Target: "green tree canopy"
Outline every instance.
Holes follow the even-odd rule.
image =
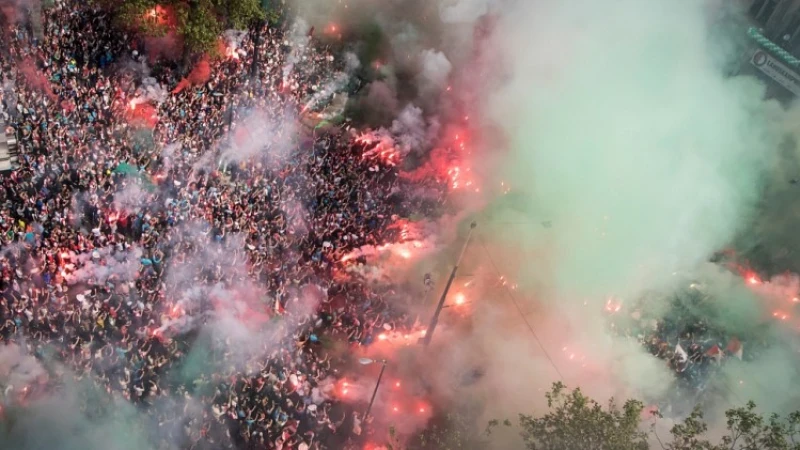
[[[547,396],[549,411],[540,417],[520,415],[519,425],[526,450],[649,450],[655,441],[662,450],[800,450],[800,410],[785,417],[774,415],[766,417],[757,411],[756,403],[750,402],[744,406],[726,411],[726,425],[723,435],[714,441],[708,437],[708,424],[704,420],[702,410],[698,407],[685,419],[672,427],[668,436],[658,436],[653,425],[648,429],[642,421],[643,403],[637,400],[627,400],[620,409],[612,400],[607,408],[583,395],[579,389],[567,391],[563,384],[557,382]]]
[[[628,400],[621,408],[612,401],[605,407],[583,395],[579,388],[568,393],[563,383],[556,383],[546,395],[549,410],[545,415],[538,417],[521,414],[519,418],[523,440],[528,450],[561,450],[572,449],[595,450],[647,450],[647,434],[640,429],[641,415],[645,405],[637,400]]]
[[[550,391],[546,394],[548,409],[540,415],[519,414],[518,428],[522,439],[519,450],[774,450],[800,450],[800,410],[784,416],[760,414],[755,403],[749,402],[744,406],[730,409],[725,413],[726,419],[722,429],[712,434],[700,408],[696,407],[688,417],[673,426],[666,436],[658,436],[655,425],[660,418],[658,413],[653,414],[655,422],[643,421],[644,404],[637,400],[628,400],[621,406],[612,400],[605,406],[584,395],[580,389],[569,390],[561,383],[555,383]],[[443,420],[436,420],[421,434],[409,440],[405,447],[396,444],[389,447],[394,450],[405,448],[410,450],[431,449],[454,450],[458,449],[493,448],[492,443],[476,440],[474,421],[455,415],[449,415]],[[491,432],[500,422],[492,420],[487,428],[486,439],[492,439]],[[511,422],[505,421],[504,425],[510,426]],[[397,442],[396,435],[390,441]]]
[[[120,4],[105,0],[106,5],[115,11],[120,24],[124,26],[132,26],[150,35],[159,35],[173,29],[183,38],[188,52],[203,52],[214,51],[219,35],[226,29],[246,29],[255,23],[268,19],[272,20],[276,15],[267,0],[123,0]]]

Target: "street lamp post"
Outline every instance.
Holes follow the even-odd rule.
[[[375,363],[381,363],[382,365],[379,376],[374,389],[371,399],[367,408],[364,416],[364,420],[366,420],[370,413],[375,399],[388,361],[384,359],[380,360],[373,360],[369,358],[360,358],[359,363],[363,365],[369,365]]]
[[[473,232],[477,225],[476,221],[470,224],[470,229],[460,254],[452,270],[443,292],[440,298],[433,316],[423,338],[423,345],[427,347],[430,343],[440,315],[445,303],[449,291],[456,275],[459,266],[471,239]]]

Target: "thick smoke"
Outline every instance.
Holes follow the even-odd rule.
[[[418,75],[417,83],[422,94],[428,94],[437,92],[445,88],[452,68],[452,64],[442,52],[427,49],[423,51],[420,57],[421,61],[421,71]]]
[[[777,218],[791,201],[797,164],[794,147],[783,140],[793,130],[792,115],[775,102],[765,100],[763,83],[752,77],[731,75],[747,48],[741,13],[715,2],[621,0],[613,2],[510,2],[492,8],[489,2],[443,2],[438,8],[438,20],[409,19],[400,12],[392,27],[382,23],[394,55],[392,68],[402,66],[402,48],[426,55],[414,70],[414,93],[461,83],[472,92],[458,92],[474,109],[463,112],[484,121],[482,133],[501,135],[502,149],[482,149],[474,166],[483,166],[485,193],[502,191],[477,218],[481,225],[460,269],[471,276],[502,281],[476,295],[470,327],[460,327],[457,320],[443,319],[431,358],[410,357],[409,365],[425,375],[441,398],[481,403],[488,417],[535,409],[549,385],[558,379],[598,397],[635,396],[653,404],[671,398],[680,405],[670,369],[634,339],[620,338],[609,329],[609,311],[640,325],[651,325],[669,313],[675,299],[704,298],[701,311],[712,326],[743,339],[746,346],[771,341],[769,349],[753,353],[755,361],[730,361],[711,382],[704,403],[712,420],[720,417],[717,411],[753,399],[767,411],[785,411],[799,394],[792,382],[795,376],[793,322],[781,320],[796,294],[791,277],[777,278],[755,290],[726,266],[707,262],[715,252],[743,242],[761,252],[766,263],[772,255],[753,234],[769,227],[770,247],[781,260],[771,273],[794,268],[789,252],[778,252],[783,238],[791,235],[791,219],[752,221],[765,211]],[[390,116],[393,132],[412,137],[426,135],[398,129],[422,130],[431,113],[421,114],[398,98],[413,98],[392,73],[369,85],[360,101]],[[485,12],[492,12],[493,26],[483,46],[491,55],[491,64],[479,67],[463,60],[473,43],[466,40],[430,45],[453,23],[474,25]],[[375,14],[394,17],[397,4],[390,3]],[[418,149],[430,140],[412,139],[410,146]],[[666,414],[679,416],[686,411],[677,407]],[[467,286],[466,278],[457,278],[454,286]],[[510,290],[508,279],[520,284]]]
[[[242,119],[240,123],[236,123],[230,144],[221,153],[221,160],[227,163],[236,163],[263,154],[267,155],[272,159],[282,162],[289,153],[296,141],[299,132],[294,112],[287,110],[274,109],[258,109],[250,112]]]
[[[112,398],[105,392],[100,392],[89,382],[77,382],[73,379],[64,379],[66,388],[54,393],[43,391],[51,372],[61,376],[66,372],[61,366],[46,367],[25,349],[14,345],[3,345],[0,349],[0,417],[11,418],[0,422],[0,438],[3,448],[30,449],[61,448],[69,449],[90,448],[131,449],[150,447],[145,419],[130,403],[121,398]],[[90,403],[94,405],[95,409],[83,407]]]
[[[730,63],[739,59],[739,35],[718,34],[716,5],[688,0],[634,0],[555,2],[508,2],[500,7],[487,0],[423,2],[394,0],[389,2],[296,0],[292,2],[303,19],[289,38],[294,49],[280,73],[286,82],[304,57],[311,26],[322,31],[331,21],[360,37],[357,53],[347,53],[344,71],[300,104],[313,111],[343,87],[357,72],[382,59],[377,78],[364,89],[358,101],[382,115],[377,122],[403,155],[428,150],[442,131],[446,113],[435,101],[451,82],[460,80],[473,91],[458,94],[485,102],[466,114],[486,120],[485,128],[498,128],[509,143],[504,153],[486,150],[475,164],[498,170],[485,181],[487,193],[511,185],[510,194],[490,199],[490,205],[477,216],[479,227],[459,273],[497,281],[466,290],[471,281],[458,277],[454,290],[475,296],[469,328],[444,317],[428,358],[416,351],[404,365],[399,354],[395,370],[419,369],[437,399],[481,402],[489,417],[533,410],[551,382],[560,380],[599,396],[635,395],[653,403],[668,395],[672,377],[663,362],[645,353],[638,343],[609,334],[607,308],[613,296],[621,314],[639,321],[634,305],[646,305],[652,318],[667,313],[669,298],[686,294],[699,279],[715,324],[732,332],[779,341],[755,363],[738,361],[724,367],[725,405],[752,398],[768,409],[779,410],[796,394],[788,330],[773,326],[766,335],[758,335],[796,283],[793,278],[777,279],[755,292],[744,287],[739,276],[706,261],[715,252],[753,231],[749,226],[777,167],[789,170],[779,147],[789,119],[777,104],[763,100],[764,87],[754,78],[729,76]],[[303,318],[328,297],[324,287],[311,283],[283,295],[284,302],[247,280],[246,253],[263,252],[234,234],[209,245],[211,224],[190,224],[177,234],[174,245],[202,246],[199,259],[167,267],[167,316],[153,331],[166,337],[199,328],[199,344],[177,376],[187,379],[219,368],[207,355],[210,347],[236,352],[236,369],[247,370],[254,357],[274,352],[283,341],[297,340]],[[229,145],[220,150],[223,163],[237,163],[261,155],[280,157],[293,147],[297,131],[295,115],[257,107],[239,114]],[[424,233],[395,245],[363,247],[344,257],[377,260],[386,268],[420,257],[441,243]],[[497,17],[487,45],[501,63],[490,70],[502,84],[475,78],[465,56],[472,50],[471,27],[488,11]],[[128,278],[142,252],[135,248],[109,264],[82,261],[91,276]],[[116,197],[120,208],[134,210],[148,202],[138,184],[132,184]],[[266,303],[289,311],[282,323],[266,323],[273,317],[252,314]],[[180,89],[209,79],[208,62],[198,64]],[[164,88],[147,80],[141,97],[160,104]],[[48,398],[50,410],[68,411],[74,399]],[[90,436],[117,432],[102,424],[74,432]],[[380,36],[370,42],[362,25],[377,24]],[[242,36],[228,33],[228,44],[239,46]],[[357,267],[368,279],[385,276]],[[212,314],[197,313],[212,302]],[[64,413],[65,428],[75,428]],[[281,271],[295,262],[288,256]]]
[[[785,156],[779,151],[787,130],[785,112],[777,103],[764,100],[764,85],[754,78],[729,74],[729,67],[740,59],[744,30],[721,26],[715,19],[732,14],[714,2],[621,0],[613,2],[519,2],[498,10],[489,48],[500,55],[501,66],[494,71],[504,77],[499,89],[490,91],[486,111],[491,126],[499,126],[510,143],[487,187],[512,186],[510,194],[495,199],[479,218],[482,237],[474,258],[500,276],[518,280],[520,290],[510,295],[504,287],[491,296],[491,306],[482,306],[463,352],[447,347],[453,368],[473,364],[486,367],[480,386],[495,406],[526,409],[557,378],[599,396],[632,394],[651,402],[671,394],[669,369],[639,346],[609,334],[605,306],[611,297],[622,304],[620,315],[638,315],[631,307],[646,298],[649,310],[666,313],[673,298],[680,295],[696,277],[716,287],[708,319],[729,332],[753,335],[771,314],[769,303],[743,286],[741,279],[720,266],[708,267],[707,259],[747,231],[766,186]],[[770,384],[786,398],[799,394],[791,382],[796,373],[779,360],[788,357],[788,345],[781,344],[758,356],[757,362],[726,366],[716,383],[722,385],[723,408],[750,398],[771,410],[782,407],[766,390],[741,386],[769,386],[767,374],[779,374]],[[770,337],[786,343],[783,330],[771,326]]]
[[[621,2],[617,14],[598,17],[591,1],[567,8],[537,4],[527,14],[503,19],[497,49],[507,49],[511,39],[526,39],[529,51],[506,55],[514,74],[493,101],[497,119],[507,128],[513,144],[508,178],[521,193],[517,198],[531,222],[551,221],[554,227],[547,233],[549,278],[556,293],[569,296],[635,295],[676,270],[691,267],[728,243],[758,198],[761,179],[776,157],[777,135],[769,123],[770,105],[762,101],[763,88],[753,79],[725,77],[710,56],[719,49],[711,47],[702,7],[694,2]],[[546,233],[531,233],[522,238],[541,242]],[[548,39],[557,29],[563,40]],[[652,20],[633,19],[644,12]],[[525,36],[510,31],[525,29]]]
[[[25,390],[31,384],[42,378],[46,378],[47,374],[45,370],[38,361],[27,353],[17,345],[5,345],[0,348],[0,390],[0,400],[6,399]],[[6,402],[0,401],[0,405]]]

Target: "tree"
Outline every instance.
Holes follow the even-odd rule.
[[[644,404],[637,400],[627,400],[621,409],[612,401],[605,407],[583,395],[579,388],[567,393],[565,386],[559,381],[546,396],[550,411],[543,416],[537,417],[521,414],[519,418],[523,440],[528,450],[556,450],[571,449],[594,450],[648,450],[647,434],[640,429],[641,414],[644,409]]]
[[[562,383],[555,383],[547,396],[549,411],[540,417],[520,414],[519,423],[525,448],[529,450],[647,450],[651,448],[650,442],[658,442],[662,450],[800,450],[800,410],[783,417],[774,414],[766,417],[757,412],[756,403],[750,402],[744,406],[726,411],[726,428],[718,443],[713,443],[707,438],[708,426],[704,420],[702,410],[698,407],[685,419],[671,428],[670,433],[664,440],[656,434],[654,425],[649,432],[642,425],[642,414],[645,405],[637,400],[627,400],[621,408],[612,400],[606,408],[582,394],[579,388],[568,392]],[[656,413],[656,421],[660,416]]]
[[[213,51],[219,37],[223,30],[223,22],[220,17],[216,15],[211,0],[188,0],[188,2],[179,2],[174,5],[178,23],[177,27],[179,34],[183,37],[187,50],[191,52],[198,52]]]
[[[703,421],[703,414],[697,407],[684,422],[675,426],[671,431],[672,441],[661,446],[666,450],[800,450],[800,412],[794,412],[783,418],[775,414],[766,417],[756,412],[756,404],[751,401],[746,406],[726,411],[726,434],[721,437],[720,443],[715,445],[702,437],[707,432],[707,426]]]
[[[120,24],[124,26],[132,26],[149,35],[161,35],[173,29],[184,40],[186,51],[193,53],[214,51],[221,33],[226,29],[246,29],[255,23],[261,23],[265,20],[274,18],[276,14],[265,0],[124,0],[120,3],[109,0],[101,0],[105,5],[113,10]]]

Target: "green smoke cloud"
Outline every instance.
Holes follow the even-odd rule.
[[[723,68],[740,54],[725,53],[736,46],[719,44],[710,31],[708,9],[693,1],[621,0],[610,2],[530,2],[525,13],[503,18],[498,47],[511,50],[505,55],[513,75],[492,102],[493,111],[511,139],[511,153],[502,178],[517,191],[514,214],[533,224],[513,240],[541,249],[542,255],[524,269],[524,277],[542,277],[558,297],[581,299],[612,294],[627,297],[672,281],[671,273],[691,268],[728,243],[751,212],[758,199],[763,178],[775,161],[780,134],[771,121],[779,107],[763,100],[763,86],[753,78],[726,76]],[[546,230],[537,223],[548,220],[553,226]]]

